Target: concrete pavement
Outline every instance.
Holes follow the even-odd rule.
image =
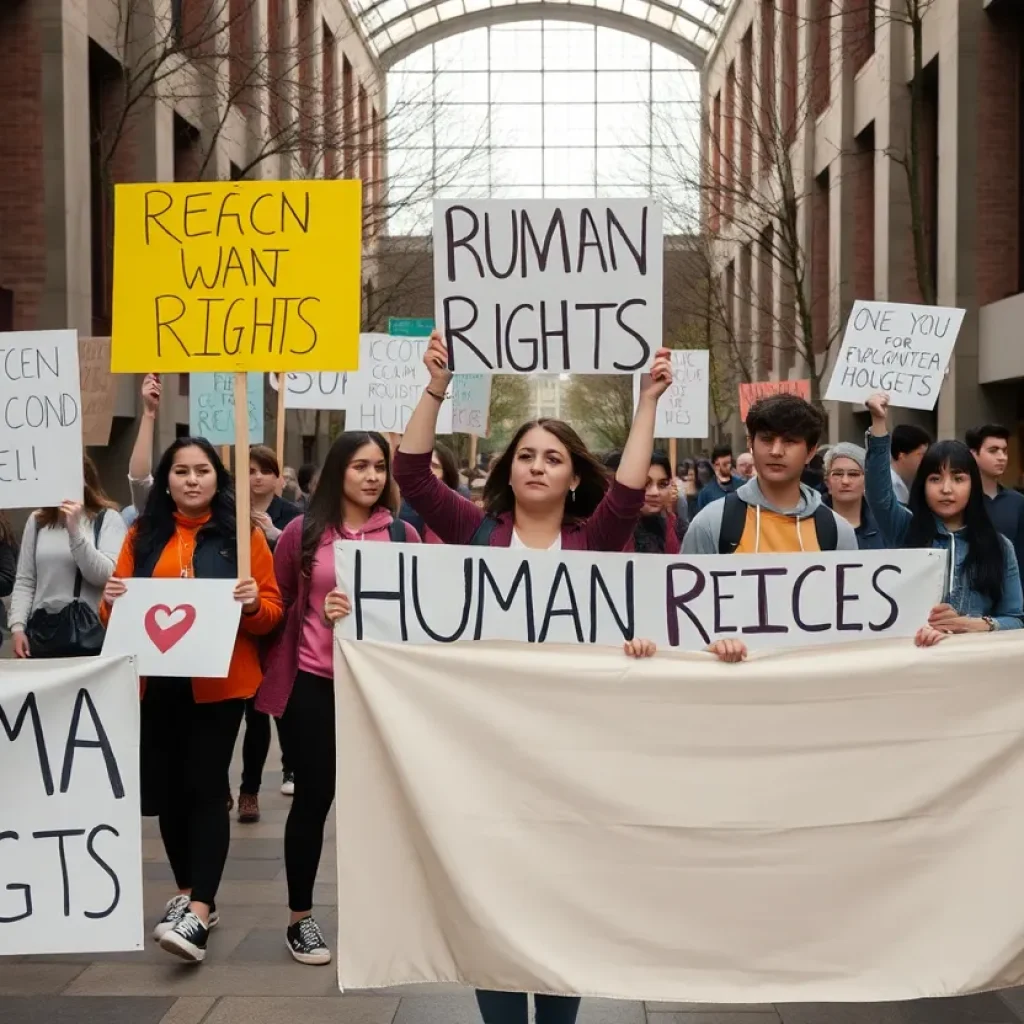
[[[289,799],[279,794],[280,774],[268,770],[262,797],[263,820],[257,825],[232,825],[232,848],[218,902],[223,924],[212,934],[207,962],[198,968],[182,965],[149,941],[144,952],[131,954],[0,958],[0,1024],[353,1024],[480,1024],[472,993],[447,987],[429,993],[422,989],[340,996],[333,967],[306,967],[293,962],[284,946],[286,907],[282,837]],[[1020,1024],[1024,1019],[1023,991],[953,1000],[932,1000],[906,1004],[747,1006],[683,1004],[638,1004],[585,999],[579,1024]],[[145,907],[150,928],[174,889],[154,820],[144,820]],[[315,894],[316,914],[332,944],[336,920],[335,864],[332,821]],[[271,751],[270,766],[280,763],[276,751]],[[236,786],[240,772],[236,766],[232,779]]]

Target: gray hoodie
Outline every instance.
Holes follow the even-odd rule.
[[[688,554],[718,554],[725,498],[710,503],[696,515],[690,524],[683,542],[682,551]],[[757,480],[753,478],[735,492],[747,505],[803,521],[812,518],[816,510],[822,503],[821,494],[802,483],[800,487],[800,500],[794,509],[782,509],[772,506],[762,493]],[[837,550],[857,550],[858,546],[854,528],[844,519],[833,512],[837,525]],[[761,550],[758,537],[754,542],[762,553],[773,553],[766,548]]]

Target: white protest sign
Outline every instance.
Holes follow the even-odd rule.
[[[489,416],[492,376],[483,374],[458,374],[453,377],[449,390],[452,407],[452,432],[487,437],[489,432]]]
[[[448,344],[451,369],[456,373],[631,373],[650,366],[662,336],[663,270],[662,209],[654,199],[590,199],[586,200],[435,200],[433,241],[436,322]]]
[[[233,597],[234,579],[151,578],[126,578],[127,593],[114,602],[103,648],[103,655],[132,654],[137,656],[139,674],[145,676],[223,678],[228,674],[242,607]]]
[[[718,638],[742,638],[752,650],[830,644],[882,635],[910,636],[927,621],[928,612],[941,599],[945,553],[928,549],[759,555],[698,556],[521,550],[454,546],[337,543],[335,549],[338,586],[352,600],[353,612],[340,622],[341,638],[420,643],[448,643],[460,640],[498,640],[615,645],[634,637],[650,638],[665,648],[700,649]]]
[[[673,384],[658,400],[656,425],[654,436],[660,438],[707,438],[709,431],[709,385],[710,375],[708,350],[672,350]],[[634,375],[634,408],[638,405],[641,374]]]
[[[289,410],[319,410],[339,411],[347,409],[347,381],[353,374],[344,372],[296,372],[285,374],[286,383],[285,408]],[[278,374],[267,374],[273,392],[279,392]]]
[[[364,333],[360,338],[360,357],[359,370],[348,375],[346,428],[352,430],[403,433],[423,390],[430,384],[430,376],[423,362],[423,354],[430,339]],[[449,399],[441,405],[437,427],[437,434],[452,433],[452,405]]]
[[[132,658],[0,661],[0,765],[3,781],[0,791],[0,859],[3,890],[0,900],[0,955],[130,951],[144,947],[139,776],[139,683]]]
[[[59,506],[64,500],[83,500],[83,458],[81,392],[78,342],[75,330],[0,333],[0,406],[3,416],[3,437],[0,441],[0,508],[29,508]]]
[[[829,400],[861,403],[877,392],[888,392],[892,406],[926,410],[934,408],[965,313],[963,309],[857,300],[851,312],[825,397]]]

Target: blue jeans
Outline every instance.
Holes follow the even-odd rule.
[[[477,990],[476,997],[484,1024],[528,1024],[528,997],[526,993],[518,993]],[[575,1024],[580,1003],[580,997],[537,995],[536,1000],[536,1024]]]

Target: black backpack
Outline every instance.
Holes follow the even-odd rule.
[[[401,519],[393,519],[389,527],[389,540],[393,543],[404,543],[408,540],[405,521]]]
[[[732,554],[740,542],[745,528],[748,505],[735,493],[731,493],[722,499],[724,503],[718,549],[720,554]],[[825,505],[820,505],[814,510],[813,519],[819,550],[824,551],[833,551],[837,549],[838,541],[838,529],[833,511]]]

